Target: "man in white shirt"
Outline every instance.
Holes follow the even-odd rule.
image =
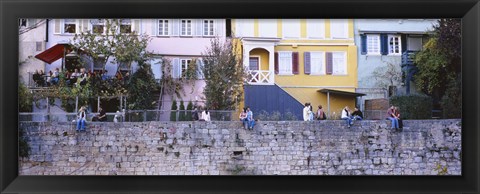
[[[303,111],[303,117],[304,121],[308,121],[310,117],[309,113],[310,109],[309,103],[305,103],[305,105]]]

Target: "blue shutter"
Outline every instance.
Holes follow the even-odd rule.
[[[311,62],[310,52],[304,52],[304,74],[308,74],[307,75],[311,73],[311,65],[310,60]]]
[[[387,55],[388,53],[388,35],[386,34],[380,34],[380,39],[381,51],[381,55]]]
[[[362,55],[366,55],[367,53],[367,39],[366,34],[362,34],[360,35],[361,39],[361,53]]]

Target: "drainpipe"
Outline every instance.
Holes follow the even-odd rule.
[[[46,23],[45,36],[45,42],[48,42],[48,34],[49,36],[48,32],[49,24],[49,19],[46,19]]]

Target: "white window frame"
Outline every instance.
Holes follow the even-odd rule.
[[[310,75],[326,75],[326,59],[325,52],[323,51],[311,51],[310,54],[310,71],[311,71]],[[318,71],[314,71],[314,59],[318,59],[320,63],[320,68],[319,66]],[[319,56],[314,56],[317,55]]]
[[[349,25],[348,19],[334,19],[330,20],[330,35],[331,39],[348,39],[348,23]],[[343,27],[344,29],[344,34],[340,35],[335,34],[334,31],[335,33],[334,29],[337,29],[334,26],[334,24],[338,24],[337,22],[342,22],[339,27]],[[333,21],[334,21],[336,22],[332,22]]]
[[[378,34],[367,34],[366,37],[367,55],[380,55],[381,53],[380,35]],[[377,49],[379,50],[376,50]]]
[[[310,39],[325,39],[325,20],[323,19],[307,19],[307,38]],[[318,31],[318,32],[315,30],[316,28]],[[318,26],[318,30],[317,28]]]
[[[401,37],[400,35],[388,35],[388,55],[400,55],[402,54],[402,50]],[[398,40],[397,44],[395,44],[395,40],[392,44],[392,38],[398,38]],[[394,49],[397,45],[398,47],[398,52],[394,52]]]
[[[191,19],[181,19],[180,22],[180,36],[193,36],[193,20]],[[185,33],[183,30],[184,24],[185,26]],[[188,21],[190,21],[190,24],[188,24]],[[188,33],[188,30],[190,30],[190,33]],[[184,22],[185,20],[185,24]]]
[[[301,30],[300,19],[282,19],[282,37],[285,39],[299,39],[301,36]],[[288,34],[286,33],[289,32]],[[293,31],[294,30],[296,31]]]
[[[171,23],[169,19],[158,19],[157,22],[157,36],[169,36],[170,34],[170,27]],[[160,25],[162,25],[162,30],[163,28],[162,32],[160,29]]]
[[[292,52],[290,51],[279,51],[278,54],[278,63],[279,75],[293,75],[292,62]]]
[[[89,24],[91,31],[92,34],[105,34],[106,32],[106,19],[90,19],[89,22]],[[103,20],[103,25],[102,23],[103,27],[103,32],[101,33],[95,33],[94,30],[94,26],[91,21],[93,20]]]
[[[347,52],[345,51],[336,51],[332,52],[332,75],[348,75],[348,68],[347,63],[348,65],[347,56]],[[344,63],[342,64],[337,64],[335,59],[336,59],[335,55],[342,54],[343,54],[343,59]],[[342,65],[343,65],[345,70],[345,73],[336,73],[335,70],[337,66]]]
[[[185,73],[188,69],[188,65],[191,63],[192,59],[190,58],[181,58],[180,61],[179,73],[180,77],[178,78],[183,78],[184,76],[184,71]]]
[[[134,29],[133,23],[133,19],[119,19],[118,22],[118,32],[125,34],[129,34],[133,32],[133,27]],[[122,23],[125,20],[130,20],[130,32],[125,33],[121,32],[121,26],[126,26],[126,24]]]
[[[61,33],[64,34],[72,35],[77,33],[77,20],[75,19],[63,19],[61,23],[62,28],[61,29]],[[72,33],[66,32],[65,33],[65,28],[67,24],[72,24],[74,25],[74,31],[76,31]],[[67,20],[72,20],[74,21],[70,21],[67,23]]]
[[[202,22],[202,31],[203,31],[202,35],[205,36],[215,36],[216,23],[214,19],[204,19]],[[207,24],[205,23],[206,21],[207,23]],[[208,26],[205,26],[206,25]]]

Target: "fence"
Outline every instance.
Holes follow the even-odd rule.
[[[119,122],[135,122],[158,121],[187,121],[192,120],[192,115],[193,111],[189,110],[182,111],[160,110],[126,110],[128,111],[118,113],[112,112],[106,113],[107,118],[107,122],[113,122],[116,115]],[[33,122],[46,122],[50,121],[55,122],[69,122],[73,121],[77,119],[77,113],[37,113],[39,112],[31,113],[24,113],[19,113],[19,122],[26,122],[28,121]],[[237,120],[233,116],[235,111],[215,111],[209,111],[211,120],[214,121],[226,121]],[[87,121],[91,121],[94,116],[99,113],[87,113]],[[201,115],[201,112],[198,112],[199,116]]]

